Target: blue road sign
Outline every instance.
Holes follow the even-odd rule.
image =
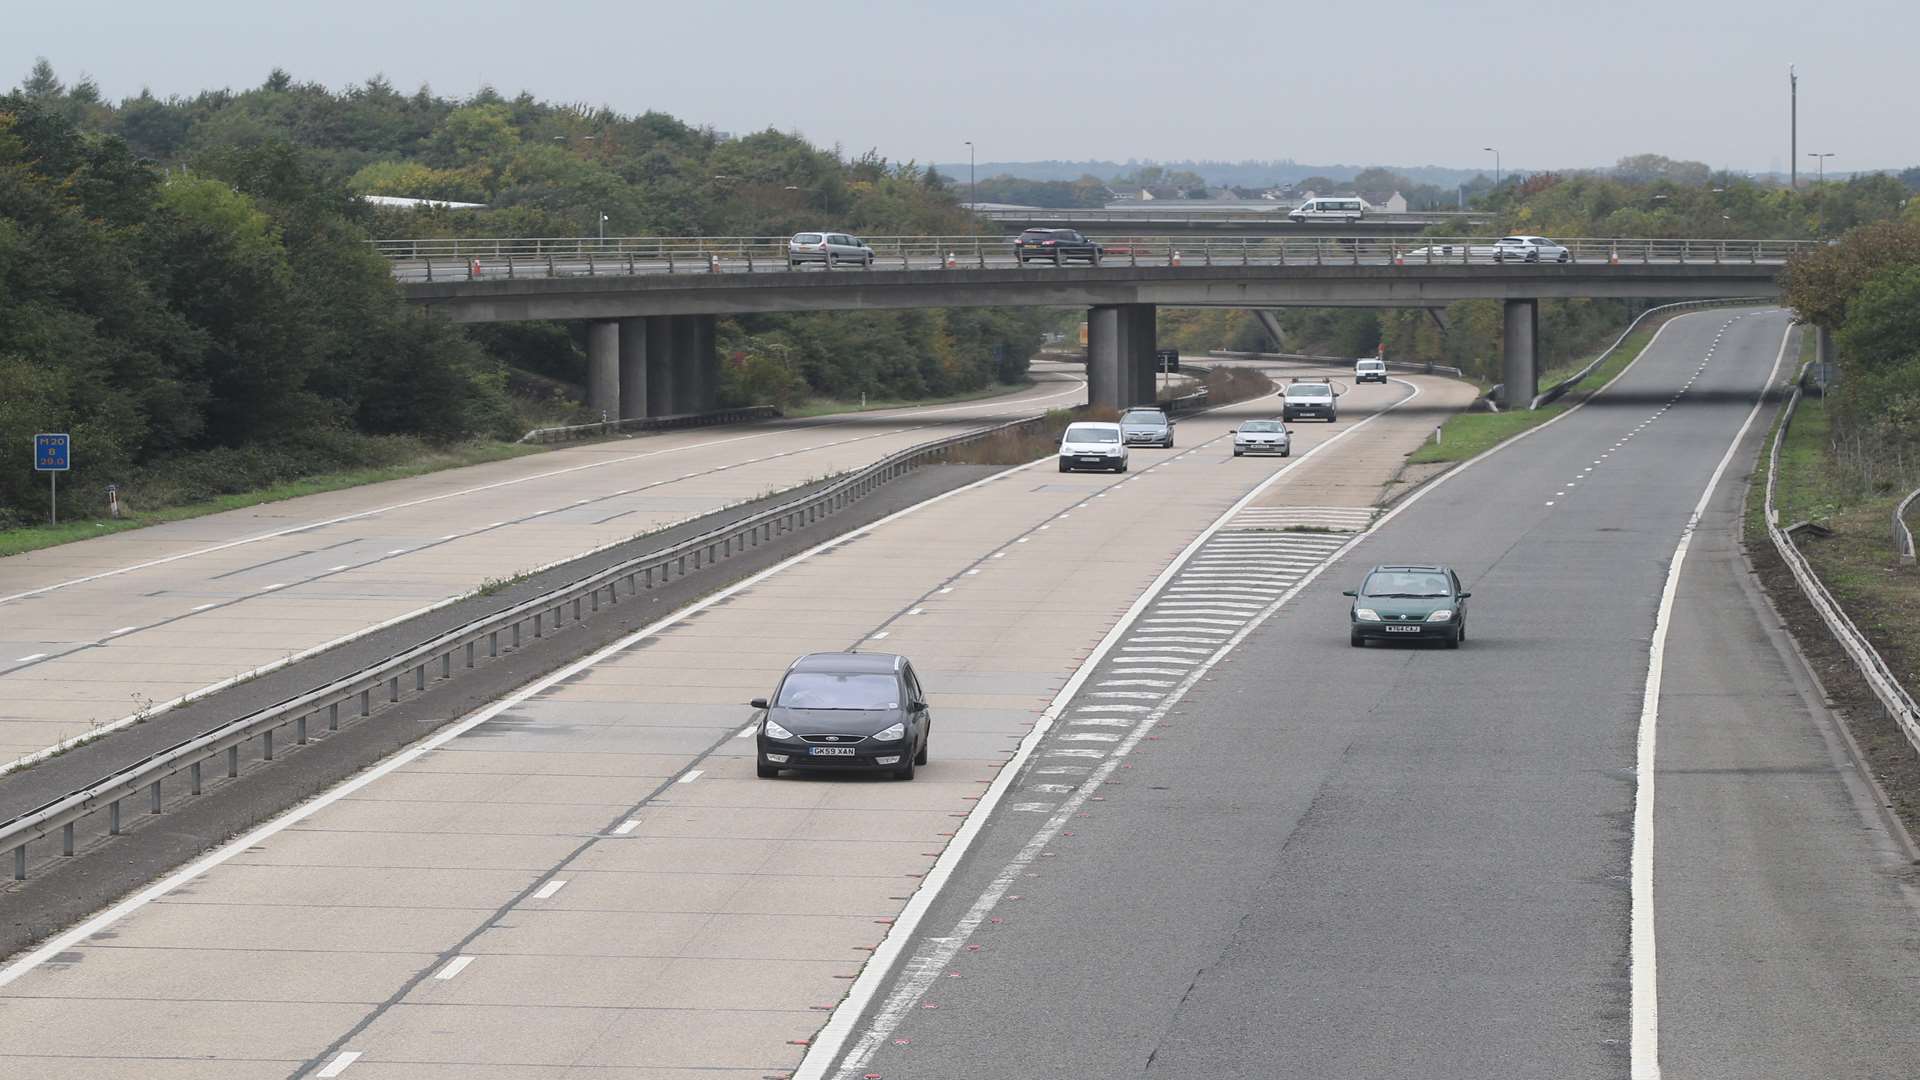
[[[50,434],[42,433],[34,436],[34,458],[36,471],[68,471],[70,467],[70,435],[65,433]]]

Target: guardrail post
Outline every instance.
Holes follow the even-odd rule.
[[[513,636],[512,647],[517,650],[522,647],[522,621],[516,620],[512,625],[512,632]]]
[[[580,598],[576,597],[573,601],[573,618],[576,623],[580,621],[582,617],[582,603]]]
[[[399,676],[393,676],[388,679],[389,703],[396,703],[399,699],[400,693],[399,680]]]
[[[653,587],[654,570],[651,566],[644,569],[644,588],[650,591]]]
[[[262,734],[263,760],[270,761],[275,759],[273,733],[272,729],[268,729]]]
[[[465,668],[472,669],[475,665],[476,642],[468,641],[465,646]]]
[[[598,613],[600,604],[599,591],[596,587],[590,594],[590,608],[593,613]]]
[[[120,800],[116,799],[109,803],[109,835],[120,836],[122,829]]]
[[[452,659],[452,653],[449,652],[442,655],[441,660],[441,666],[440,679],[444,680],[451,677]]]
[[[423,663],[416,666],[415,672],[416,682],[416,692],[424,690],[426,681],[426,665]]]
[[[68,822],[63,827],[62,832],[63,836],[62,855],[66,857],[74,856],[75,846],[75,827],[73,822]]]
[[[227,778],[236,778],[239,771],[239,748],[237,744],[228,748],[227,753]]]
[[[296,741],[298,745],[306,745],[308,741],[307,717],[301,716],[296,721]]]
[[[23,842],[14,849],[14,880],[26,880],[26,846]]]
[[[499,635],[497,630],[489,633],[489,654],[490,658],[494,658],[498,656],[499,650]]]
[[[544,636],[543,626],[544,622],[544,610],[533,613],[533,629],[535,638],[538,639]]]
[[[190,774],[191,794],[196,796],[202,794],[203,785],[202,768],[202,762],[196,761],[190,765]]]
[[[155,779],[150,786],[150,806],[149,813],[153,815],[161,814],[162,802],[161,780]]]

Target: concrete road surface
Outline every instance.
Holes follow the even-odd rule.
[[[1879,813],[1771,615],[1750,591],[1734,551],[1742,484],[1766,426],[1763,413],[1727,456],[1786,345],[1787,317],[1778,311],[1715,312],[1679,317],[1607,395],[1446,481],[1389,519],[1284,604],[1261,599],[1255,579],[1317,564],[1297,540],[1217,535],[1196,559],[1239,568],[1244,594],[1216,591],[1217,611],[1162,602],[1144,619],[1188,651],[1110,657],[1070,707],[1121,739],[1077,758],[1072,725],[1048,736],[1011,795],[1035,810],[1000,813],[907,943],[893,975],[836,1018],[852,1054],[817,1052],[798,1075],[926,1080],[1055,1077],[1275,1078],[1627,1078],[1909,1077],[1920,1059],[1920,916],[1908,846]],[[1464,648],[1348,646],[1346,598],[1369,565],[1406,560],[1450,562],[1474,591]],[[1722,461],[1728,462],[1678,581],[1654,711],[1652,832],[1634,827],[1642,721],[1658,603],[1684,529]],[[1093,767],[1078,779],[1051,774],[1062,761]],[[1125,684],[1149,691],[1132,699],[1106,693]],[[1273,614],[1248,635],[1249,613]]]
[[[789,1071],[975,807],[1074,674],[1194,541],[1276,473],[1342,467],[1342,451],[1376,438],[1418,439],[1371,416],[1420,392],[1406,407],[1459,407],[1471,389],[1422,378],[1359,391],[1338,425],[1303,427],[1294,459],[1233,459],[1228,434],[1240,418],[1271,414],[1270,398],[1180,422],[1175,450],[1134,450],[1131,474],[1056,473],[1051,459],[950,494],[792,560],[504,700],[218,853],[204,871],[134,899],[0,973],[0,1074],[45,1077],[560,1077],[745,1080]],[[855,648],[912,655],[933,700],[932,758],[916,780],[754,776],[746,700],[769,691],[785,665],[802,651]],[[1213,573],[1169,588],[1169,597],[1202,620],[1281,587]],[[1087,722],[1046,783],[1064,787],[1118,736]],[[1193,663],[1180,632],[1135,655],[1166,671]],[[1042,797],[1024,793],[1003,810],[1026,823]],[[1338,539],[1300,533],[1320,555]]]
[[[120,721],[150,704],[157,706],[447,602],[478,587],[750,499],[867,464],[899,450],[956,432],[1086,400],[1080,376],[1053,370],[1027,390],[991,400],[617,439],[506,461],[295,499],[50,548],[0,561],[0,766]]]

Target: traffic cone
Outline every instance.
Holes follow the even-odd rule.
[[[1181,256],[1179,250],[1175,250],[1171,252],[1170,261],[1170,265],[1174,267],[1180,266],[1181,262]]]
[[[477,277],[482,276],[483,272],[482,266],[479,260],[476,258],[470,261],[470,277]]]

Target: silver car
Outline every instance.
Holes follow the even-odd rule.
[[[1494,243],[1492,253],[1495,261],[1554,262],[1565,263],[1570,261],[1571,253],[1566,247],[1541,236],[1522,235],[1504,237]]]
[[[1129,445],[1145,445],[1172,448],[1174,444],[1173,422],[1163,410],[1155,407],[1137,407],[1126,410],[1119,419],[1125,443]]]
[[[1250,453],[1276,453],[1284,458],[1290,456],[1290,433],[1283,421],[1271,419],[1244,421],[1234,433],[1234,457]]]
[[[795,234],[789,241],[788,258],[790,269],[809,263],[819,263],[830,269],[838,265],[848,263],[869,267],[874,263],[875,253],[865,242],[849,234],[821,231]]]

